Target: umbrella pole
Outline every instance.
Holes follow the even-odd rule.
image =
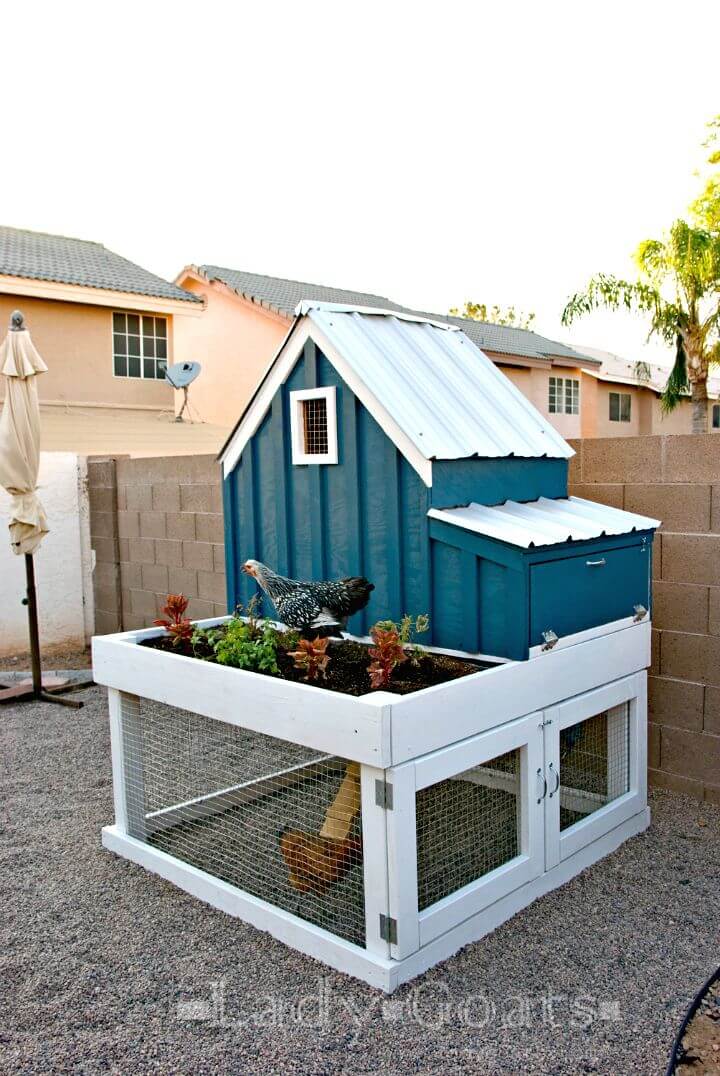
[[[72,708],[82,708],[82,702],[61,697],[43,690],[39,635],[37,599],[34,570],[34,558],[32,554],[25,554],[26,576],[26,600],[28,611],[32,680],[32,698],[48,702],[52,702]]]
[[[42,691],[42,678],[40,652],[37,601],[34,571],[34,564],[33,555],[25,553],[26,577],[26,599],[28,610],[31,664],[33,693],[36,698],[40,698]]]

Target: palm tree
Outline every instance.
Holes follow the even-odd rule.
[[[600,307],[614,310],[622,308],[647,315],[650,321],[649,336],[656,335],[675,347],[675,362],[661,398],[662,408],[666,413],[674,409],[682,397],[690,393],[692,400],[692,433],[707,433],[707,382],[710,365],[720,362],[720,232],[692,226],[683,220],[677,220],[663,240],[648,239],[640,243],[634,257],[638,270],[638,279],[630,281],[603,274],[593,277],[585,289],[569,298],[562,315],[562,323],[567,326],[580,317]]]

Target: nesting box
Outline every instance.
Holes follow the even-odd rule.
[[[646,672],[650,651],[649,592],[654,521],[567,496],[567,461],[572,451],[539,413],[463,334],[447,326],[382,312],[303,303],[294,325],[222,453],[229,604],[250,597],[240,564],[251,556],[294,578],[319,579],[364,574],[375,584],[371,605],[351,626],[360,637],[375,619],[430,612],[433,647],[460,652],[477,663],[471,675],[402,696],[379,690],[355,697],[140,646],[157,628],[93,640],[94,679],[109,688],[116,821],[103,830],[103,845],[316,958],[388,991],[474,940],[646,827]]]

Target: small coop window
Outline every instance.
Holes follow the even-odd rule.
[[[609,421],[631,422],[631,394],[627,393],[609,392]]]
[[[575,415],[579,414],[579,397],[580,387],[579,380],[570,378],[549,377],[549,414],[568,414]]]
[[[292,459],[294,464],[337,464],[337,434],[335,388],[331,387],[318,389],[290,392],[292,449]]]
[[[712,408],[712,429],[720,429],[720,404],[714,404]]]

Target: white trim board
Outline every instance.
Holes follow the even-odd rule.
[[[154,296],[108,289],[21,277],[4,274],[0,276],[0,289],[2,293],[88,305],[112,306],[140,312],[164,314],[168,315],[175,314],[197,317],[204,313],[206,304],[204,300],[197,302],[175,298]]]
[[[105,848],[139,865],[225,913],[238,917],[306,955],[389,993],[455,953],[463,947],[482,938],[539,897],[566,883],[583,870],[615,850],[626,840],[645,830],[651,822],[649,809],[645,808],[637,814],[547,872],[532,880],[401,960],[392,960],[343,940],[320,927],[284,911],[120,831],[117,826],[103,827],[102,843]]]

